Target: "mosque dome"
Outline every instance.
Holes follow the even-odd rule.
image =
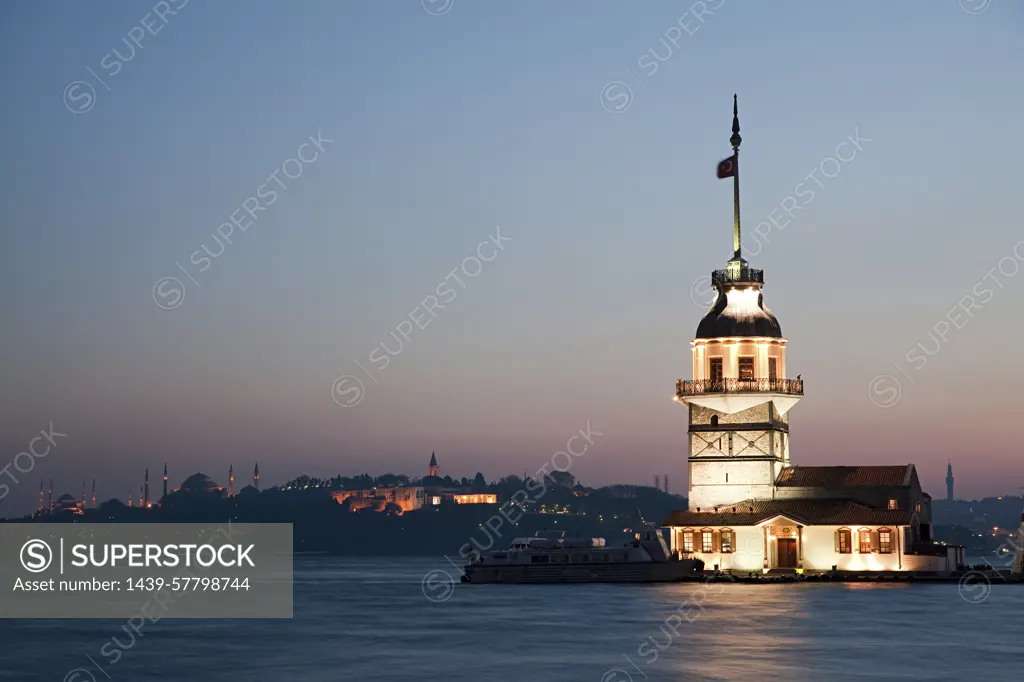
[[[184,493],[214,493],[219,491],[220,486],[206,475],[201,473],[195,473],[183,481],[179,490]]]

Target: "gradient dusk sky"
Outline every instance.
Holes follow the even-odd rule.
[[[570,470],[586,484],[650,483],[668,472],[674,492],[686,492],[686,414],[672,399],[676,378],[691,376],[690,341],[707,302],[706,276],[731,256],[732,186],[713,172],[728,153],[733,92],[739,93],[745,256],[765,273],[765,299],[789,339],[788,374],[806,381],[806,398],[792,411],[792,460],[799,465],[916,463],[926,490],[941,498],[947,460],[952,459],[960,498],[1019,493],[1024,471],[1015,423],[1021,411],[1024,227],[1019,212],[1024,6],[1012,0],[604,2],[570,1],[369,0],[73,2],[25,1],[1,4],[3,172],[2,318],[4,345],[0,467],[50,425],[66,436],[13,485],[0,516],[30,511],[42,477],[74,495],[95,475],[101,500],[136,494],[148,465],[154,492],[165,460],[173,486],[198,469],[224,484],[230,464],[243,484],[257,459],[266,485],[309,474],[422,473],[435,449],[444,475],[493,477],[536,471],[582,427],[602,434]],[[277,198],[202,271],[191,254],[221,248],[211,235],[278,171]],[[816,193],[786,225],[754,232],[802,182]],[[414,312],[458,268],[445,309]],[[500,229],[503,249],[489,262],[463,261]],[[385,368],[377,359],[399,326],[413,329]]]

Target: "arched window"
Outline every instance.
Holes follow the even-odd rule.
[[[842,554],[850,554],[852,551],[852,534],[850,528],[841,528],[836,531],[836,552]]]
[[[883,554],[887,554],[892,553],[893,539],[893,535],[891,529],[887,528],[879,528],[878,533],[879,542],[878,545],[879,549],[878,551]]]
[[[735,544],[734,530],[727,528],[723,528],[720,532],[721,553],[733,553]]]
[[[711,426],[718,426],[719,424],[719,419],[717,415],[713,415],[712,417],[711,415],[710,422]]]

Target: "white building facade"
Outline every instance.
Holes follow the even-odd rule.
[[[733,156],[719,164],[719,177],[734,177],[735,190],[734,255],[725,268],[711,273],[716,298],[699,324],[692,345],[692,380],[678,380],[675,399],[688,409],[689,509],[672,512],[664,524],[669,530],[672,551],[704,560],[706,569],[729,571],[953,571],[963,559],[962,550],[931,541],[931,497],[922,491],[914,465],[795,467],[790,456],[790,412],[804,396],[803,377],[787,378],[787,344],[777,319],[763,303],[763,271],[751,268],[740,254],[738,174],[739,125],[734,103]]]

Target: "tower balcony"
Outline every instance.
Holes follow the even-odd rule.
[[[748,283],[763,284],[764,282],[763,270],[742,266],[730,264],[729,268],[712,271],[712,284],[719,287],[723,285],[730,284]]]
[[[765,378],[751,379],[723,378],[724,379],[682,380],[677,381],[677,398],[681,399],[691,396],[712,395],[716,394],[773,393],[800,396],[804,394],[803,379],[769,379]]]

